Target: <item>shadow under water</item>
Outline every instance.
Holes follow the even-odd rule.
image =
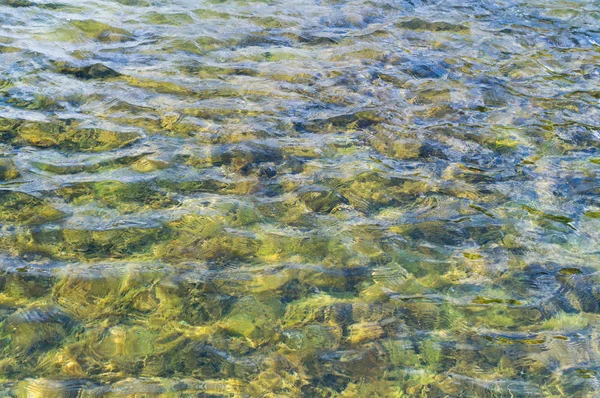
[[[0,397],[55,398],[96,397],[593,397],[600,389],[600,3],[592,0],[174,0],[56,0],[0,0]]]

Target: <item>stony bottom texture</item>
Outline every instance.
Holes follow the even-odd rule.
[[[600,4],[591,0],[321,0],[101,0],[93,1],[0,0],[0,397],[35,398],[126,397],[595,397],[600,389],[600,45]]]

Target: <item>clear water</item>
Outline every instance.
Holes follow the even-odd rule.
[[[593,397],[600,389],[600,108],[600,5],[597,1],[425,0],[168,1],[136,0],[56,1],[0,0],[0,396],[47,398],[106,396],[111,397]]]

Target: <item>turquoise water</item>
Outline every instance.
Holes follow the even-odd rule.
[[[58,1],[0,0],[0,396],[29,398],[122,397],[595,397],[600,389],[600,107],[600,4],[595,1],[342,0]]]

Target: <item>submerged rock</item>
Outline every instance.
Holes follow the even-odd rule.
[[[281,332],[282,338],[282,342],[287,349],[297,352],[297,355],[307,358],[314,357],[319,351],[327,349],[334,349],[340,345],[342,332],[341,328],[327,325],[311,324],[299,329],[289,329]]]
[[[347,202],[347,200],[333,190],[319,186],[310,186],[301,188],[298,193],[299,199],[311,210],[318,213],[328,213],[332,211],[337,207]]]
[[[36,4],[32,2],[27,0],[2,0],[0,3],[1,5],[5,5],[17,8],[20,7],[30,7]]]
[[[11,180],[17,178],[20,174],[13,160],[5,158],[0,158],[0,180]]]
[[[115,309],[110,307],[118,302],[121,283],[121,279],[118,274],[113,273],[101,267],[97,267],[75,271],[72,271],[63,276],[59,282],[54,286],[53,293],[54,299],[63,307],[83,318],[91,318],[108,315]],[[103,306],[98,305],[99,299],[107,305]]]
[[[447,32],[465,33],[470,31],[470,29],[464,25],[456,24],[440,21],[433,22],[427,21],[419,18],[415,18],[408,21],[399,22],[395,25],[404,29],[419,31]]]
[[[72,127],[67,123],[60,121],[55,122],[22,122],[15,131],[17,135],[14,140],[15,144],[30,145],[43,148],[54,148],[63,150],[96,152],[110,150],[122,147],[130,144],[142,138],[138,133],[130,132],[119,132],[93,128],[80,128]]]
[[[384,121],[384,118],[375,111],[368,110],[350,114],[345,114],[322,119],[318,119],[296,126],[300,130],[305,129],[311,132],[322,133],[328,133],[340,131],[348,131],[360,129],[365,129],[376,125]]]
[[[45,296],[51,291],[52,287],[56,281],[55,277],[49,273],[36,270],[29,270],[25,268],[19,268],[15,271],[9,269],[0,274],[0,291],[14,299],[18,298],[35,299]]]
[[[133,40],[133,35],[125,29],[117,28],[95,20],[88,19],[84,20],[79,20],[71,21],[71,24],[82,32],[87,38],[91,38],[103,42],[123,42]]]
[[[65,217],[65,213],[51,206],[43,200],[31,195],[22,192],[6,190],[0,190],[0,221],[5,222],[29,225],[41,224],[47,222],[56,220]]]
[[[221,145],[210,148],[206,156],[194,156],[189,159],[188,163],[196,167],[219,166],[226,165],[231,167],[235,170],[246,174],[250,168],[254,167],[262,163],[271,162],[278,162],[282,160],[282,155],[281,151],[278,147],[252,142],[244,142],[244,143]]]
[[[274,335],[278,326],[276,320],[280,318],[282,310],[281,302],[276,298],[259,301],[251,297],[243,297],[234,305],[230,313],[219,322],[219,327],[230,333],[242,336],[246,338],[255,346],[259,346],[264,344],[270,340]]]
[[[144,182],[124,183],[117,181],[104,181],[100,182],[86,182],[76,183],[66,187],[60,188],[57,192],[60,196],[78,205],[86,204],[87,202],[96,201],[105,206],[118,209],[124,212],[129,212],[137,210],[141,207],[147,207],[152,209],[156,209],[175,205],[177,202],[166,195],[160,192],[149,183]]]
[[[71,318],[58,308],[54,307],[36,307],[20,310],[6,318],[2,324],[2,334],[8,337],[9,347],[16,353],[22,355],[30,355],[37,351],[45,351],[57,345],[70,334],[75,324]],[[27,361],[32,358],[26,358]]]
[[[351,344],[356,344],[361,343],[365,341],[370,341],[375,340],[381,337],[384,333],[383,329],[378,323],[374,322],[362,322],[350,326],[350,334],[348,339]]]
[[[558,275],[558,279],[563,283],[563,290],[573,307],[578,310],[590,313],[600,313],[600,274],[596,273],[590,274]]]
[[[184,13],[166,13],[152,12],[145,15],[144,18],[147,22],[152,24],[169,25],[173,25],[177,26],[189,24],[193,22],[193,20],[188,14]]]
[[[16,389],[18,396],[37,398],[76,398],[81,396],[89,385],[86,381],[70,380],[35,379],[30,379],[19,383]]]
[[[59,65],[57,71],[58,73],[70,75],[74,76],[80,79],[86,80],[93,79],[106,79],[115,78],[121,76],[121,74],[106,66],[100,63],[95,64],[83,67],[72,67],[65,65]]]

